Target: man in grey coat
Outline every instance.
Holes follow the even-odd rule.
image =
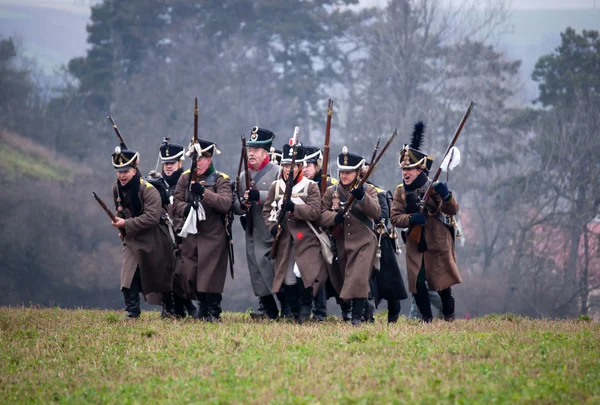
[[[246,252],[249,272],[254,293],[259,299],[261,308],[264,308],[265,314],[272,319],[278,318],[279,312],[272,290],[274,275],[274,263],[269,257],[273,239],[269,229],[265,225],[262,213],[268,191],[272,183],[279,178],[280,167],[269,160],[269,154],[275,135],[270,130],[254,126],[247,144],[248,150],[248,171],[250,179],[250,189],[246,189],[245,173],[242,173],[240,181],[240,194],[244,197],[240,200],[234,199],[233,210],[236,215],[245,215],[246,221],[241,223],[245,230]],[[283,309],[286,305],[284,294],[278,295]]]

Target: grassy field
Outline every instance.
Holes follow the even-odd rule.
[[[0,308],[0,403],[212,403],[368,404],[383,403],[543,403],[600,404],[600,325],[586,320],[560,321],[530,320],[514,316],[492,316],[449,324],[439,320],[426,326],[405,318],[389,327],[380,315],[375,324],[356,328],[332,318],[323,324],[298,325],[281,322],[257,322],[240,313],[226,313],[221,324],[207,324],[192,320],[162,320],[157,312],[144,312],[140,320],[124,320],[122,312],[91,310]]]

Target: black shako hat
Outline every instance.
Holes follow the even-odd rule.
[[[307,163],[313,163],[319,166],[320,166],[322,162],[323,156],[321,149],[317,147],[305,145],[303,146],[306,152],[306,155],[304,161]]]
[[[118,145],[112,155],[112,164],[116,171],[127,171],[131,168],[137,168],[139,157],[139,153],[136,151],[128,149],[122,149]]]
[[[171,138],[165,137],[159,149],[159,157],[162,163],[167,163],[176,162],[184,159],[185,149],[183,145],[178,144],[169,142]]]
[[[289,143],[283,146],[282,151],[282,158],[280,164],[283,165],[292,163],[293,147],[293,137],[289,142]],[[306,151],[302,145],[298,144],[296,151],[296,157],[295,164],[302,164],[306,155]]]
[[[400,167],[404,169],[418,168],[424,170],[428,173],[431,169],[434,158],[428,155],[423,151],[420,150],[424,139],[424,134],[425,126],[423,122],[419,121],[414,126],[410,145],[406,143],[400,153],[400,156],[398,162]]]
[[[257,126],[253,126],[251,133],[250,138],[247,142],[248,147],[262,148],[269,152],[273,141],[276,135],[271,131],[267,129],[261,128]]]
[[[348,152],[348,149],[345,145],[342,149],[342,153],[339,154],[337,159],[338,169],[340,172],[355,171],[360,169],[364,165],[365,161],[364,157],[353,153]]]

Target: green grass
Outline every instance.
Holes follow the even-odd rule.
[[[19,177],[18,175],[23,175],[44,180],[51,180],[66,181],[72,179],[72,174],[69,169],[60,167],[55,163],[46,159],[40,158],[32,155],[28,155],[19,150],[0,144],[0,166],[3,170],[7,179],[13,180]]]
[[[600,403],[600,324],[583,320],[561,321],[531,320],[516,316],[494,316],[449,324],[439,320],[427,326],[405,319],[389,327],[380,316],[374,324],[356,328],[332,318],[323,324],[299,324],[252,321],[247,314],[225,313],[222,324],[207,324],[192,320],[161,320],[157,312],[144,312],[140,320],[126,320],[120,311],[0,308],[0,403],[12,404],[29,403],[198,403],[221,404],[230,403],[351,404],[400,403],[454,404],[495,403]]]

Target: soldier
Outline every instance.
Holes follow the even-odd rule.
[[[434,158],[419,150],[423,140],[424,124],[416,123],[410,146],[405,144],[400,154],[399,163],[403,173],[403,183],[398,185],[394,197],[391,212],[391,222],[394,227],[408,228],[409,235],[417,225],[422,227],[420,242],[415,242],[408,237],[406,241],[406,256],[409,290],[413,295],[425,322],[431,322],[433,319],[426,281],[430,289],[438,292],[442,302],[442,310],[445,321],[453,321],[455,317],[454,299],[450,287],[461,282],[456,264],[453,229],[448,226],[444,215],[456,215],[459,207],[457,202],[445,183],[437,182],[433,184],[434,191],[425,204],[425,211],[421,214],[418,204],[431,183],[428,174]]]
[[[357,326],[361,324],[367,298],[369,294],[369,279],[377,248],[377,241],[373,231],[374,221],[380,217],[381,213],[376,191],[372,186],[365,184],[358,188],[360,170],[365,161],[363,157],[349,152],[345,146],[338,158],[339,184],[330,186],[322,198],[322,212],[320,220],[322,227],[338,227],[331,232],[336,243],[338,257],[337,264],[333,266],[330,276],[333,285],[339,293],[340,298],[344,300],[352,300],[352,324]],[[355,197],[354,204],[344,216],[343,208],[351,194]]]
[[[310,319],[313,297],[327,277],[327,266],[321,255],[321,245],[316,234],[316,225],[312,224],[319,219],[321,208],[321,195],[316,183],[303,176],[302,169],[305,152],[303,146],[298,146],[296,160],[293,168],[291,167],[293,146],[289,145],[284,145],[283,150],[281,179],[274,182],[269,189],[263,208],[263,214],[266,226],[271,230],[271,235],[275,236],[278,231],[277,223],[281,210],[285,210],[286,214],[282,223],[275,260],[275,273],[273,291],[279,292],[285,284],[285,293],[293,315],[298,323],[302,323]],[[293,187],[290,201],[282,202],[286,191],[288,176],[293,176]]]
[[[394,226],[388,231],[390,208],[393,196],[389,190],[384,190],[369,182],[376,189],[378,199],[381,209],[381,215],[375,226],[375,231],[378,236],[379,250],[379,264],[372,274],[371,281],[371,288],[376,307],[378,307],[381,300],[386,299],[388,306],[388,323],[394,323],[398,320],[401,309],[400,301],[407,298],[407,293],[396,256],[397,248],[397,234]],[[375,309],[369,300],[367,300],[365,314],[365,320],[372,322],[374,321],[373,313]],[[363,166],[363,175],[368,169],[368,165]]]
[[[282,151],[273,147],[271,147],[269,157],[270,157],[270,161],[275,164],[280,165],[280,164],[282,157]]]
[[[191,181],[191,169],[184,172],[179,179],[174,195],[173,210],[175,216],[187,219],[180,234],[183,238],[182,245],[182,255],[186,274],[195,274],[195,289],[200,305],[199,319],[211,322],[220,321],[222,295],[227,271],[230,244],[227,238],[226,217],[230,210],[232,202],[231,181],[227,175],[216,170],[212,160],[213,156],[220,153],[213,142],[199,139],[197,144],[190,144],[189,154],[196,152],[198,156],[195,169],[198,175],[196,183]],[[196,232],[187,230],[188,223]]]
[[[243,198],[241,202],[237,199],[233,202],[233,210],[236,215],[246,214],[247,222],[245,228],[246,254],[249,272],[254,294],[259,297],[260,307],[264,309],[265,313],[260,312],[251,315],[260,317],[265,315],[272,319],[277,319],[279,315],[279,310],[272,291],[274,276],[274,266],[273,261],[268,259],[273,241],[270,231],[265,225],[262,213],[268,190],[272,183],[278,179],[280,167],[270,161],[269,154],[275,135],[270,130],[254,126],[247,144],[248,150],[248,169],[251,185],[250,190],[245,190],[245,173],[242,173],[240,182],[243,194]],[[278,296],[284,308],[285,298],[281,291]]]
[[[307,178],[316,182],[320,192],[323,177],[321,168],[323,156],[322,152],[319,148],[312,146],[302,146],[306,151],[306,155],[304,160],[303,175]],[[320,322],[325,320],[327,316],[327,295],[325,282],[323,284],[314,298],[313,307],[313,319]],[[351,318],[350,313],[351,309],[348,303],[338,299],[338,301],[342,307],[342,313],[347,315],[345,319],[349,320]],[[334,184],[337,184],[337,180],[330,176],[326,176],[327,187]]]
[[[185,158],[184,150],[184,146],[170,142],[170,138],[165,138],[159,149],[159,160],[161,164],[161,175],[167,189],[171,203],[168,209],[170,219],[171,217],[174,236],[179,247],[179,253],[181,248],[181,238],[176,235],[183,226],[183,218],[176,217],[173,213],[173,196],[179,179],[183,172],[183,162]],[[178,254],[175,260],[173,287],[174,291],[174,311],[176,316],[185,317],[185,311],[190,317],[197,318],[199,315],[199,308],[195,291],[196,275],[194,270],[191,274],[186,273],[186,266],[183,265],[183,258]]]
[[[138,152],[117,147],[112,156],[112,164],[116,171],[117,181],[113,184],[112,193],[118,219],[111,224],[116,228],[123,228],[126,234],[121,237],[123,241],[123,261],[121,273],[121,285],[126,307],[126,317],[138,318],[141,314],[139,295],[141,292],[148,303],[159,304],[161,301],[170,308],[165,308],[167,313],[173,312],[170,306],[172,293],[173,245],[168,232],[165,213],[159,192],[149,183],[143,179],[137,168],[139,156]],[[159,295],[159,300],[154,299],[151,295]]]

